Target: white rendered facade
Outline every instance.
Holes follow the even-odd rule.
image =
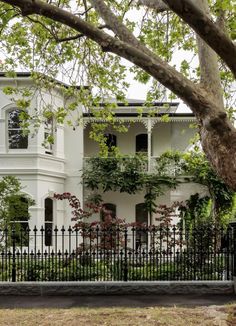
[[[16,108],[16,104],[7,96],[1,90],[5,86],[27,87],[32,83],[29,76],[19,75],[16,79],[0,76],[0,177],[8,175],[13,175],[19,178],[24,188],[23,191],[35,200],[35,205],[29,209],[31,217],[29,223],[30,228],[36,227],[40,228],[45,222],[45,199],[50,197],[55,193],[69,192],[76,195],[83,202],[84,193],[81,177],[84,159],[98,154],[98,145],[89,138],[90,124],[92,120],[87,117],[83,118],[84,127],[80,126],[75,131],[71,127],[59,125],[54,132],[55,140],[51,154],[47,152],[42,144],[44,140],[45,126],[41,125],[34,136],[28,135],[28,147],[23,149],[9,149],[8,113]],[[122,154],[135,154],[135,143],[137,134],[147,134],[148,168],[151,172],[152,164],[152,158],[158,156],[166,150],[178,150],[185,151],[189,145],[189,140],[195,132],[188,126],[194,122],[193,116],[189,115],[170,113],[170,122],[161,122],[160,118],[143,117],[139,118],[135,115],[136,109],[141,104],[137,102],[137,106],[120,107],[117,111],[117,119],[121,119],[125,124],[130,125],[128,133],[116,133],[109,129],[109,132],[116,134],[118,146]],[[127,222],[135,221],[135,206],[144,201],[144,193],[138,193],[132,196],[126,193],[108,192],[103,194],[104,202],[116,205],[116,216],[126,218]],[[185,183],[180,185],[174,190],[169,190],[162,196],[158,198],[158,203],[170,205],[172,202],[184,200],[196,192],[205,193],[206,189],[196,184]],[[50,93],[41,91],[40,97],[36,92],[31,103],[31,110],[39,109],[46,104],[58,106],[64,106],[65,100],[61,93],[56,88]],[[62,201],[53,200],[53,225],[68,227],[72,222],[68,204]],[[77,109],[82,113],[82,106]]]

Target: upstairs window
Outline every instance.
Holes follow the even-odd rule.
[[[28,147],[28,136],[23,134],[23,131],[21,126],[20,123],[21,122],[20,117],[21,110],[17,109],[14,109],[8,112],[8,148],[11,149],[27,149]]]
[[[136,136],[136,153],[141,153],[139,152],[147,153],[148,151],[148,138],[147,134],[140,134]]]
[[[45,153],[51,155],[53,154],[53,136],[54,138],[53,129],[53,119],[47,119],[47,120],[44,125],[44,141]]]
[[[106,140],[105,143],[108,148],[109,151],[113,150],[112,149],[112,147],[116,147],[117,145],[117,139],[116,135],[108,133],[109,134],[106,134],[104,135]]]

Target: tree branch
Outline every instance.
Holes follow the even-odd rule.
[[[1,1],[16,6],[22,10],[26,9],[32,13],[44,16],[59,22],[72,28],[83,34],[100,45],[103,51],[111,52],[124,58],[141,68],[156,79],[166,87],[182,99],[191,107],[196,117],[202,121],[207,117],[207,123],[209,126],[209,120],[216,117],[216,112],[219,112],[219,108],[212,97],[205,91],[200,86],[196,85],[181,74],[172,67],[155,55],[138,41],[122,23],[123,38],[126,42],[121,41],[94,26],[71,13],[64,10],[53,5],[48,4],[40,0],[3,0]],[[120,34],[120,26],[116,24],[116,29]],[[127,41],[126,37],[129,37]]]
[[[197,4],[196,5],[197,0],[163,0],[170,8],[172,10],[188,24],[225,62],[232,72],[236,79],[236,47],[230,38],[205,14]]]
[[[139,0],[138,3],[138,5],[142,5],[155,10],[158,13],[165,12],[163,11],[169,10],[169,8],[167,4],[166,4],[161,0]]]
[[[226,183],[236,191],[236,132],[234,127],[227,117],[227,115],[207,89],[193,83],[172,67],[158,57],[138,41],[126,28],[119,25],[112,26],[113,30],[117,30],[122,36],[123,41],[108,34],[77,16],[76,15],[54,5],[51,5],[41,0],[0,0],[0,2],[7,3],[21,9],[23,13],[37,14],[51,19],[67,26],[86,36],[97,43],[101,47],[103,51],[108,51],[128,60],[141,68],[182,99],[191,108],[197,119],[201,127],[200,131],[203,148],[220,176],[224,179]],[[209,32],[214,39],[213,43],[217,40],[219,45],[222,39],[225,41],[225,33],[218,34],[218,29],[214,35],[216,26],[211,22],[214,28]],[[204,19],[200,21],[200,29],[206,32],[205,28],[209,25],[205,15],[201,10],[201,14]],[[183,0],[181,3],[185,3],[191,1]],[[222,42],[225,45],[228,39],[226,37],[226,42]],[[223,54],[222,59],[226,62]],[[199,22],[199,15],[196,20]],[[177,4],[180,0],[175,0]],[[162,0],[166,2],[171,0]],[[190,11],[190,17],[193,12]],[[232,56],[232,47],[230,53]],[[127,41],[126,36],[129,37]]]
[[[214,50],[212,50],[198,34],[197,36],[198,54],[200,65],[201,82],[205,88],[209,90],[214,96],[215,100],[216,100],[220,107],[224,107],[223,96],[223,91],[221,86],[220,71],[219,73],[218,60],[217,55]],[[200,8],[204,11],[206,15],[210,16],[210,12],[208,2],[207,0],[198,0]]]

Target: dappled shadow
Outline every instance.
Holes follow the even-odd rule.
[[[156,307],[161,306],[169,307],[173,306],[192,307],[198,306],[221,305],[236,302],[236,295],[205,295],[132,295],[118,295],[114,296],[110,295],[104,296],[105,295],[89,296],[0,296],[0,309],[27,308],[61,308],[84,307],[135,307]]]

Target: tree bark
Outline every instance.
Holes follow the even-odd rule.
[[[166,4],[161,0],[139,0],[138,3],[139,5],[143,5],[149,8],[154,9],[158,13],[163,12],[167,10],[169,10],[169,8],[167,4]]]
[[[224,107],[223,96],[223,91],[221,86],[221,82],[219,69],[218,64],[218,59],[215,51],[211,48],[209,46],[198,34],[197,36],[198,52],[199,62],[200,68],[201,82],[204,88],[209,90],[213,95],[219,106],[223,108]],[[198,0],[198,4],[200,9],[211,19],[210,11],[209,6],[207,0]]]
[[[201,8],[200,0],[163,0],[169,7],[172,10],[188,24],[224,61],[228,66],[236,78],[236,47],[232,40],[225,34],[223,30],[218,27],[219,26],[212,21]]]

